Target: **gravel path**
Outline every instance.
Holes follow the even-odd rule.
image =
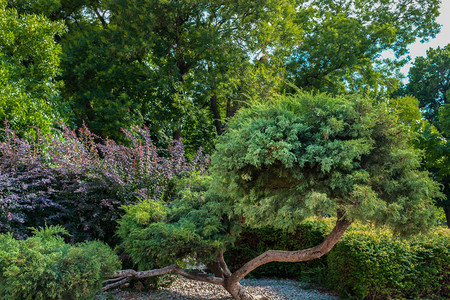
[[[227,300],[232,299],[227,292],[220,286],[202,282],[189,280],[182,277],[177,277],[170,287],[162,288],[160,290],[148,292],[114,292],[108,293],[115,299],[137,299],[142,300],[153,299],[157,300],[168,299],[179,300],[177,299],[196,300]],[[298,300],[303,299],[326,300],[336,300],[340,298],[312,289],[302,289],[300,283],[292,280],[260,279],[245,279],[240,281],[243,286],[256,295],[263,295],[269,299],[278,300]]]

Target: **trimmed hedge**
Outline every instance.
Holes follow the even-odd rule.
[[[107,274],[121,268],[117,257],[109,247],[101,242],[96,241],[83,243],[73,246],[66,244],[60,234],[68,234],[65,230],[58,226],[50,226],[43,229],[34,231],[34,236],[22,241],[14,239],[11,234],[0,234],[0,299],[10,300],[19,299],[33,299],[37,300],[60,299],[92,299],[95,294],[101,287],[102,282]]]
[[[363,226],[359,225],[345,234],[341,240],[330,253],[327,258],[328,268],[327,276],[329,280],[330,287],[336,290],[342,295],[349,298],[364,299],[414,298],[423,297],[437,299],[448,297],[450,293],[450,231],[446,229],[436,229],[431,233],[408,239],[397,238],[387,229],[376,229],[370,226]]]
[[[335,218],[310,218],[300,225],[295,232],[287,232],[269,227],[265,227],[257,229],[249,228],[244,228],[243,231],[233,247],[225,252],[225,259],[231,270],[236,270],[251,259],[264,252],[271,249],[280,250],[295,250],[304,249],[315,246],[321,243],[331,230],[334,225]],[[290,263],[274,262],[263,265],[251,272],[249,276],[260,277],[272,277],[298,279],[322,282],[324,279],[326,267],[326,257],[320,259],[307,262],[295,263]]]

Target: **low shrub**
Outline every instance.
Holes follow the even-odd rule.
[[[229,204],[217,195],[207,193],[206,191],[212,179],[207,176],[193,176],[179,182],[175,197],[169,202],[147,200],[125,207],[126,213],[119,222],[117,234],[122,239],[122,247],[130,256],[140,270],[151,269],[157,267],[164,267],[170,264],[177,263],[181,265],[189,265],[193,262],[207,263],[215,259],[215,253],[229,245],[235,240],[234,235],[239,229],[234,224],[235,218],[231,216],[231,210]]]
[[[241,234],[236,241],[233,247],[229,249],[225,253],[225,259],[231,270],[236,270],[251,259],[268,250],[299,250],[309,248],[321,244],[331,230],[335,219],[333,218],[310,218],[300,225],[295,232],[287,232],[269,227],[257,228],[244,228]],[[290,263],[274,262],[263,265],[251,272],[249,276],[262,277],[272,277],[298,279],[318,282],[322,282],[325,277],[326,263],[326,257],[312,261],[296,263]]]
[[[116,221],[123,213],[121,206],[137,202],[138,198],[160,200],[171,196],[172,182],[173,178],[188,176],[193,171],[204,172],[208,164],[208,157],[202,154],[201,149],[191,161],[185,160],[183,144],[180,140],[172,141],[168,150],[161,151],[153,145],[149,132],[145,129],[123,130],[129,142],[128,146],[118,144],[109,139],[103,140],[95,136],[85,126],[76,132],[62,125],[60,129],[46,136],[39,136],[35,139],[27,139],[21,138],[7,126],[0,140],[0,233],[12,232],[15,237],[24,239],[30,235],[29,227],[37,227],[45,224],[62,225],[72,234],[72,242],[100,239],[114,245],[114,234],[116,227]]]
[[[117,257],[109,247],[101,242],[97,241],[86,242],[72,246],[65,243],[60,234],[68,234],[62,227],[50,226],[39,230],[34,230],[34,235],[26,240],[17,240],[10,234],[0,234],[0,298],[5,300],[22,299],[91,299],[99,289],[106,275],[120,268],[120,264]]]
[[[327,258],[328,266],[327,273],[330,286],[344,296],[357,299],[421,298],[444,298],[450,294],[450,231],[446,229],[437,229],[430,233],[413,237],[409,239],[402,239],[394,236],[389,229],[376,229],[369,225],[363,226],[359,225],[352,230],[346,233],[341,240],[330,253]]]

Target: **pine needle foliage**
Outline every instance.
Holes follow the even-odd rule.
[[[246,223],[257,227],[269,225],[284,229],[291,229],[311,215],[334,215],[337,210],[343,211],[347,218],[391,225],[397,233],[404,234],[414,233],[430,226],[435,221],[435,209],[432,197],[440,196],[439,187],[426,172],[419,170],[421,153],[412,147],[413,135],[399,123],[396,116],[390,114],[384,105],[359,96],[348,96],[332,97],[326,94],[313,94],[300,93],[294,96],[282,96],[265,103],[256,104],[249,108],[241,110],[235,119],[230,122],[228,132],[220,138],[211,162],[215,193],[233,198],[234,213],[243,217]]]
[[[208,189],[211,184],[211,177],[194,175],[179,182],[179,187],[175,197],[169,202],[149,200],[144,200],[139,203],[125,207],[126,213],[119,222],[120,226],[116,234],[123,240],[123,247],[140,269],[148,269],[165,266],[169,264],[177,263],[182,266],[187,266],[196,261],[207,263],[213,261],[220,250],[225,248],[234,242],[236,234],[240,229],[239,220],[231,217],[232,209],[230,202],[223,198],[209,192]]]
[[[113,250],[99,240],[71,245],[65,242],[61,235],[68,235],[67,231],[60,226],[46,226],[39,229],[33,229],[33,236],[23,241],[17,240],[10,234],[0,234],[0,299],[16,300],[21,299],[47,299],[92,299],[100,287],[102,280],[120,266],[118,259]]]

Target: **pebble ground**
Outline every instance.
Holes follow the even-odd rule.
[[[182,277],[176,276],[177,277],[171,285],[160,289],[156,291],[142,292],[113,291],[103,295],[102,299],[112,299],[123,300],[127,299],[146,300],[150,299],[159,300],[173,300],[228,300],[232,299],[227,291],[220,286],[202,282],[186,279]],[[262,279],[245,279],[240,282],[252,294],[265,296],[267,299],[276,300],[306,300],[310,299],[319,300],[336,300],[340,298],[325,292],[314,289],[305,289],[306,285],[300,283],[292,280]]]

